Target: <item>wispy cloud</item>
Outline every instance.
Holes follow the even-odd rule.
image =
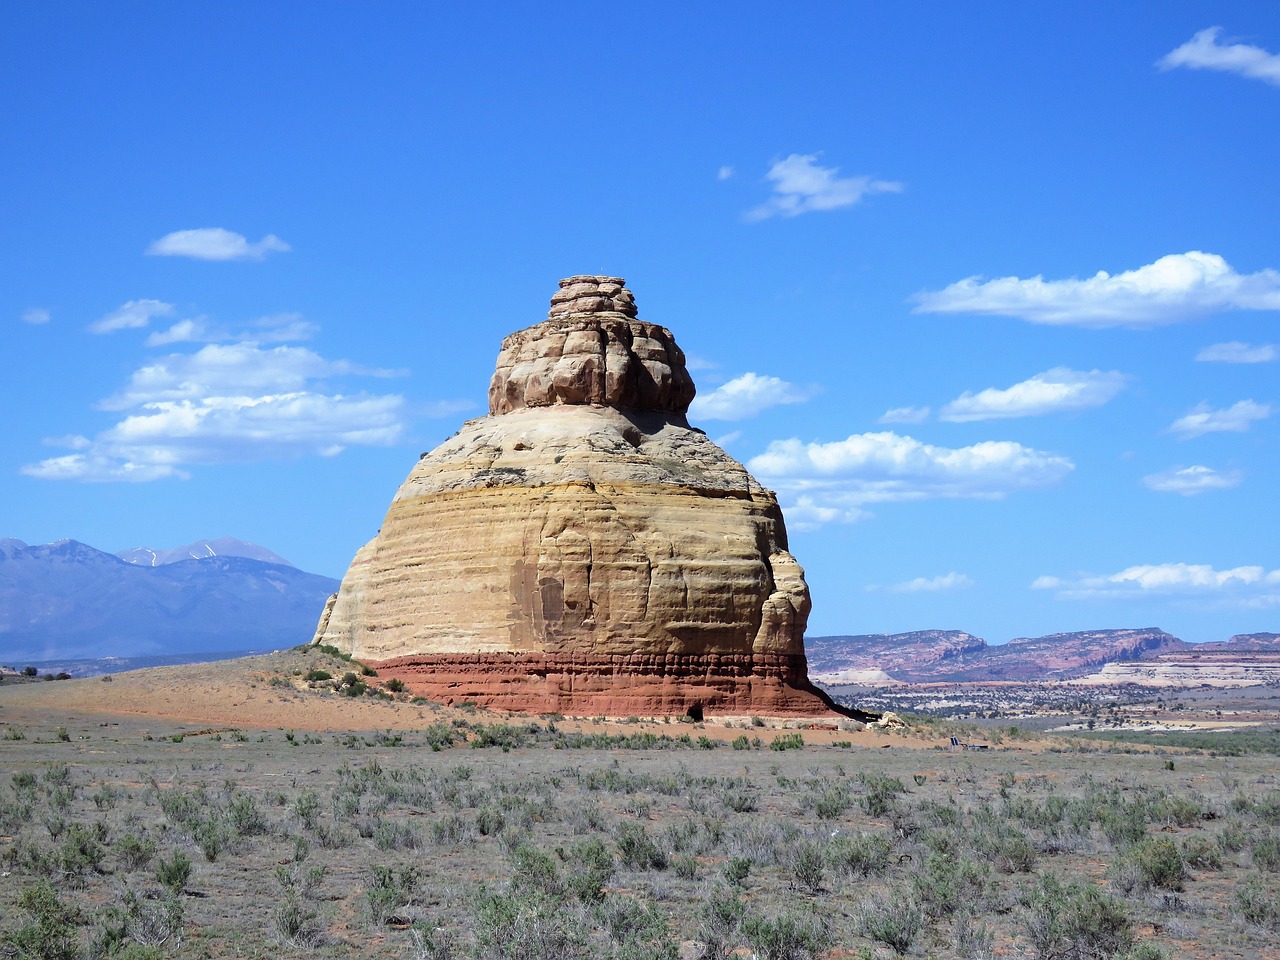
[[[327,360],[308,348],[291,346],[264,347],[251,341],[233,344],[208,344],[191,354],[175,353],[151,361],[135,371],[124,389],[101,402],[99,409],[117,411],[159,402],[191,401],[220,396],[249,396],[301,391],[313,380],[343,376],[390,377],[402,375],[403,371],[366,367],[343,360]]]
[[[113,332],[118,330],[147,327],[153,317],[167,317],[174,313],[174,305],[153,299],[130,300],[91,324],[88,330],[99,334]]]
[[[770,407],[804,402],[812,397],[815,391],[811,388],[802,388],[775,377],[758,375],[753,372],[748,372],[723,384],[708,394],[697,396],[690,406],[689,413],[694,419],[734,421],[751,418]]]
[[[75,434],[45,441],[71,452],[24,466],[21,472],[35,478],[89,481],[146,481],[186,477],[199,465],[293,458],[307,455],[332,456],[353,445],[389,445],[402,440],[411,416],[455,415],[459,403],[410,404],[399,394],[369,392],[359,386],[360,379],[392,377],[403,372],[326,358],[309,348],[271,344],[272,337],[307,335],[311,327],[294,314],[260,320],[251,327],[263,335],[258,340],[205,344],[196,349],[153,358],[136,369],[121,390],[97,404],[98,410],[116,414],[115,422],[91,437]],[[194,321],[185,329],[181,322],[161,336],[173,343],[188,342],[203,321]]]
[[[1161,257],[1153,263],[1115,275],[1102,271],[1087,279],[1044,280],[1042,275],[1030,278],[1006,277],[985,281],[977,276],[958,281],[939,291],[915,295],[916,313],[970,313],[1013,317],[1039,324],[1100,328],[1117,327],[1147,328],[1196,320],[1227,310],[1280,310],[1280,272],[1268,268],[1253,274],[1239,274],[1219,255],[1195,251]]]
[[[1094,408],[1106,404],[1122,390],[1128,381],[1128,376],[1116,371],[1107,372],[1096,370],[1085,372],[1057,367],[1005,389],[988,388],[976,393],[966,392],[943,407],[939,413],[939,419],[946,422],[964,422],[1032,416]]]
[[[1254,346],[1236,340],[1207,346],[1196,355],[1195,360],[1203,362],[1216,362],[1240,364],[1262,363],[1275,361],[1280,355],[1276,345],[1269,344]]]
[[[717,175],[717,180],[722,181],[728,180],[734,176],[735,170],[732,166],[722,166],[718,168]]]
[[[1180,439],[1185,440],[1216,432],[1246,433],[1255,421],[1269,418],[1272,411],[1270,405],[1257,403],[1250,399],[1240,401],[1228,408],[1216,410],[1205,404],[1198,405],[1193,411],[1178,419],[1169,427],[1169,431]]]
[[[901,192],[903,185],[899,182],[882,180],[867,176],[839,177],[839,168],[818,166],[816,154],[792,154],[772,165],[765,177],[771,182],[774,195],[769,200],[747,212],[746,219],[754,221],[777,216],[790,217],[805,213],[834,210],[858,204],[864,197],[876,194]]]
[[[246,341],[256,343],[279,343],[310,339],[316,327],[297,313],[285,313],[261,318],[253,322],[247,329],[233,332],[202,317],[180,320],[166,330],[150,333],[144,344],[149,347],[163,346],[178,343],[211,343],[229,341]]]
[[[20,316],[21,321],[27,324],[34,325],[40,325],[48,323],[51,318],[51,314],[49,310],[41,308],[31,308],[24,311]]]
[[[927,406],[920,407],[909,406],[889,409],[877,421],[882,424],[916,424],[926,422],[931,412],[931,408]]]
[[[749,460],[749,468],[798,506],[803,505],[811,516],[820,520],[825,510],[832,519],[857,519],[865,515],[864,504],[946,498],[1002,499],[1011,493],[1056,485],[1075,468],[1066,456],[1036,450],[1011,441],[987,441],[960,448],[939,447],[891,432],[856,434],[838,442],[807,443],[795,438],[771,442],[765,452]],[[797,506],[786,507],[789,518]]]
[[[870,512],[850,503],[836,505],[820,503],[810,496],[802,495],[795,498],[785,509],[785,519],[789,529],[801,531],[813,531],[831,523],[853,523],[871,517]]]
[[[967,575],[955,571],[930,578],[918,577],[908,581],[885,585],[868,585],[865,589],[870,592],[881,591],[893,593],[907,593],[940,592],[968,588],[975,585],[975,581]]]
[[[1229,471],[1218,471],[1203,465],[1193,465],[1188,467],[1174,468],[1145,476],[1142,481],[1149,489],[1159,492],[1173,493],[1185,496],[1191,496],[1206,492],[1233,488],[1239,485],[1243,478],[1243,473],[1237,470]]]
[[[1031,583],[1032,589],[1053,590],[1058,598],[1071,600],[1130,599],[1146,596],[1166,598],[1197,599],[1249,607],[1267,607],[1280,605],[1280,570],[1267,571],[1263,566],[1242,566],[1221,571],[1204,564],[1164,563],[1131,566],[1117,573],[1105,575],[1082,574],[1071,577],[1040,576]]]
[[[273,234],[268,234],[255,243],[249,242],[243,235],[221,228],[200,228],[172,232],[152,243],[146,250],[147,255],[168,256],[178,256],[209,261],[262,260],[269,252],[286,252],[291,249],[289,245]]]
[[[1176,48],[1158,61],[1158,66],[1165,70],[1180,67],[1215,70],[1233,73],[1280,86],[1280,56],[1257,46],[1238,43],[1218,43],[1223,27],[1215,26],[1200,31],[1189,41]]]

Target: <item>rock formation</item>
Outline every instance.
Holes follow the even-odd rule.
[[[466,423],[457,434],[420,459],[395,496],[378,536],[359,551],[317,629],[316,641],[335,645],[430,699],[541,713],[633,715],[830,715],[832,702],[808,682],[803,642],[810,600],[802,569],[788,551],[783,519],[774,495],[684,417],[696,390],[670,330],[637,319],[634,300],[621,278],[580,276],[561,281],[547,320],[505,338],[489,390],[490,415]]]

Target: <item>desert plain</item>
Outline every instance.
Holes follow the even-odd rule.
[[[0,684],[0,953],[25,957],[259,957],[694,958],[1271,957],[1280,955],[1280,777],[1273,754],[1130,744],[988,723],[981,726],[909,714],[906,729],[880,730],[845,720],[582,718],[487,713],[464,703],[449,708],[388,690],[355,663],[312,648],[247,659],[72,680]]]

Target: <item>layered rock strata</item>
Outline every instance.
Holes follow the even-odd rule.
[[[396,494],[377,537],[359,551],[317,630],[316,641],[335,645],[427,698],[537,713],[630,715],[711,714],[819,715],[831,712],[831,701],[808,682],[802,639],[811,603],[801,568],[788,551],[782,515],[774,496],[684,417],[695,388],[670,330],[636,319],[634,299],[618,277],[574,277],[561,282],[547,320],[504,339],[489,392],[491,415],[466,423],[456,435],[420,459]]]

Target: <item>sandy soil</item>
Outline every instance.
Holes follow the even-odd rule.
[[[0,724],[18,727],[121,725],[155,735],[223,729],[324,731],[409,730],[463,716],[484,722],[514,722],[539,719],[530,715],[463,711],[435,705],[363,697],[353,698],[326,691],[310,690],[298,678],[314,666],[336,671],[334,663],[320,653],[285,651],[269,655],[203,664],[151,668],[103,677],[57,681],[0,684]],[[768,741],[782,729],[803,731],[806,742],[818,744],[850,740],[855,747],[927,749],[947,745],[948,741],[911,732],[855,731],[839,718],[807,720],[765,718],[766,727],[752,727],[751,717],[716,717],[694,726],[665,718],[617,719],[589,718],[556,719],[559,728],[572,731],[619,733],[645,731],[676,736],[696,728],[699,735],[730,741],[748,730]]]

